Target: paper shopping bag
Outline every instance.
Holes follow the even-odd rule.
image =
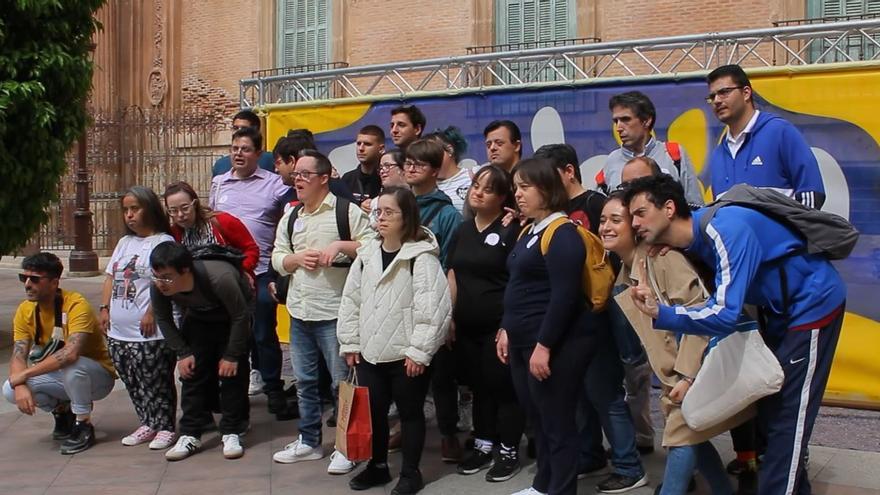
[[[357,385],[356,373],[352,373],[353,380],[340,382],[339,389],[339,403],[336,433],[336,449],[353,462],[369,460],[371,458],[372,432],[371,416],[369,402],[369,391],[367,387]]]

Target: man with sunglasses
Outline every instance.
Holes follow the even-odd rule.
[[[261,121],[258,115],[252,111],[248,110],[240,110],[232,119],[231,129],[233,133],[243,128],[248,127],[254,128],[259,132],[261,128]],[[232,169],[232,155],[225,155],[216,160],[212,168],[212,178],[225,173]],[[270,172],[274,172],[274,162],[272,154],[258,150],[259,155],[258,164],[260,168]]]
[[[795,126],[778,116],[760,111],[755,107],[753,90],[749,78],[739,65],[726,65],[715,69],[707,77],[709,92],[706,99],[719,121],[727,126],[724,135],[712,153],[709,162],[712,190],[715,197],[719,197],[734,185],[744,183],[757,187],[774,189],[812,208],[821,208],[825,199],[825,192],[817,161],[810,147]]]
[[[38,408],[52,413],[55,419],[53,439],[63,441],[60,450],[61,454],[74,454],[90,448],[95,442],[95,433],[90,418],[94,402],[107,396],[113,390],[115,375],[104,340],[91,306],[81,294],[58,288],[63,267],[58,257],[50,253],[39,253],[23,259],[19,280],[24,284],[27,300],[19,305],[13,320],[13,332],[14,346],[10,362],[9,379],[3,384],[3,394],[8,401],[17,405],[22,414],[33,415]]]

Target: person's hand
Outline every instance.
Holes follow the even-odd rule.
[[[154,317],[152,309],[148,308],[141,320],[139,326],[140,332],[142,336],[148,338],[154,336],[156,332],[156,326]]]
[[[361,359],[360,353],[354,352],[356,353],[346,353],[345,356],[346,363],[350,368],[355,366],[360,363]]]
[[[300,253],[293,254],[294,258],[294,263],[297,268],[303,268],[310,271],[317,269],[319,264],[320,259],[322,252],[315,249],[308,249]]]
[[[508,337],[505,329],[502,328],[497,331],[495,339],[496,347],[496,354],[499,360],[504,364],[508,364],[508,349],[509,351]]]
[[[106,335],[109,330],[110,320],[109,309],[100,309],[99,312],[99,325],[103,333]]]
[[[278,304],[282,304],[282,302],[278,300],[277,293],[277,288],[276,283],[274,281],[267,283],[267,288],[271,298],[272,298],[274,302]]]
[[[416,377],[424,373],[425,369],[425,366],[414,361],[407,357],[405,360],[405,368],[407,377]]]
[[[513,208],[505,207],[504,210],[506,213],[502,219],[502,226],[506,227],[515,221],[519,221],[521,227],[526,225],[528,219],[521,213]]]
[[[33,415],[36,410],[35,402],[31,391],[27,385],[22,384],[14,387],[14,392],[15,402],[20,412],[27,415]]]
[[[324,250],[320,252],[319,263],[322,266],[331,266],[331,265],[336,257],[341,251],[339,241],[336,241],[329,244]]]
[[[652,318],[657,318],[659,311],[657,299],[650,286],[647,278],[645,264],[641,264],[639,268],[639,280],[637,285],[631,288],[630,294],[635,305],[640,311]]]
[[[669,393],[668,396],[672,402],[680,404],[689,390],[691,383],[685,379],[681,379],[672,389]]]
[[[550,356],[550,349],[539,343],[536,346],[529,361],[529,368],[531,373],[538,381],[542,381],[550,377],[551,373],[549,364]]]
[[[251,289],[252,291],[256,292],[255,278],[254,277],[252,273],[245,271],[244,273]]]
[[[649,247],[647,252],[648,256],[653,257],[660,256],[664,256],[672,249],[671,246],[664,244],[657,244]]]
[[[452,350],[454,342],[456,341],[456,328],[455,321],[451,319],[445,342],[446,347],[450,350]]]
[[[360,208],[368,215],[370,214],[371,210],[371,203],[372,199],[368,198],[361,203]]]
[[[195,357],[191,355],[181,359],[177,361],[177,369],[179,374],[181,378],[186,379],[192,378],[194,372],[195,364]]]
[[[9,376],[8,380],[11,387],[15,387],[26,384],[27,380],[27,376],[25,372],[19,372],[13,374]]]
[[[229,361],[225,359],[220,359],[218,367],[218,376],[223,377],[232,377],[236,376],[237,372],[238,363],[233,361]]]

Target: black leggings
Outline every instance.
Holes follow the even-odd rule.
[[[473,411],[474,433],[476,438],[501,443],[506,447],[518,447],[525,427],[525,410],[517,400],[509,367],[499,361],[497,357],[494,334],[473,334],[463,331],[456,343],[457,367],[463,375],[465,381],[473,390]]]
[[[392,400],[397,404],[401,424],[402,460],[401,474],[409,474],[417,471],[425,441],[426,428],[423,408],[430,380],[429,369],[417,377],[407,377],[403,360],[386,363],[372,364],[362,359],[356,368],[359,385],[368,387],[372,427],[372,458],[370,462],[374,465],[387,462],[389,433],[388,414]]]

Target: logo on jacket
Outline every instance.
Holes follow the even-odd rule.
[[[758,166],[764,165],[763,164],[763,162],[760,156],[757,156],[752,160],[751,165]]]

